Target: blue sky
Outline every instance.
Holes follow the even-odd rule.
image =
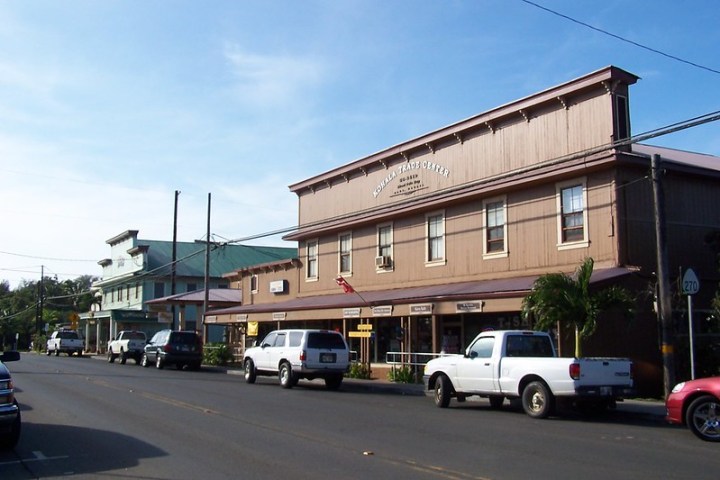
[[[41,270],[62,280],[85,274],[100,275],[98,261],[111,255],[106,240],[128,229],[139,229],[141,239],[172,240],[175,189],[181,191],[178,204],[178,240],[191,241],[205,237],[208,193],[212,194],[211,231],[216,240],[242,238],[296,225],[297,202],[288,185],[487,110],[613,64],[642,78],[630,91],[632,131],[636,134],[720,110],[720,73],[720,20],[717,0],[645,1],[535,0],[540,5],[629,40],[707,68],[700,68],[644,49],[550,13],[522,0],[433,1],[343,0],[306,1],[0,0],[0,278],[16,286],[22,279],[39,280]],[[652,140],[653,144],[720,155],[720,125],[716,122]],[[291,247],[274,236],[251,243]]]

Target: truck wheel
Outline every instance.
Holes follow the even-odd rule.
[[[717,414],[720,414],[720,403],[714,396],[706,395],[697,398],[689,405],[686,415],[686,423],[691,432],[699,438],[706,441],[715,442],[720,442],[720,419]]]
[[[46,349],[46,355],[49,356],[51,355],[51,351],[48,349]]]
[[[78,357],[82,357],[83,356],[83,352],[82,350],[78,350],[76,353]]]
[[[114,363],[115,357],[111,349],[108,350],[107,359],[108,363]]]
[[[257,376],[254,365],[254,363],[251,359],[247,359],[244,364],[244,376],[246,383],[252,384],[255,383]]]
[[[55,356],[59,356],[60,352],[60,350],[56,348],[54,351]]]
[[[434,401],[436,406],[440,408],[444,408],[448,407],[451,397],[451,391],[452,387],[449,378],[445,375],[441,375],[435,380],[434,395]]]
[[[554,406],[554,401],[553,396],[543,381],[533,381],[526,386],[522,393],[522,402],[523,408],[526,414],[533,418],[545,418],[551,414]]]
[[[126,365],[127,357],[127,356],[125,352],[121,349],[120,354],[120,363],[124,365],[125,363]]]
[[[281,387],[288,389],[293,387],[297,382],[294,377],[290,363],[285,362],[280,366],[279,375],[279,380]]]

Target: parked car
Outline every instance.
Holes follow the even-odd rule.
[[[20,359],[20,354],[16,351],[8,351],[0,354],[0,449],[9,449],[14,448],[19,439],[21,430],[21,415],[19,407],[14,395],[14,385],[9,371],[3,362],[16,361]]]
[[[107,358],[109,363],[113,363],[115,359],[119,357],[121,364],[125,364],[128,358],[133,358],[137,364],[140,364],[146,342],[146,336],[144,332],[140,331],[121,331],[117,334],[116,338],[109,342]]]
[[[141,361],[142,367],[147,367],[151,364],[155,364],[156,368],[161,369],[166,365],[175,365],[177,369],[181,369],[186,366],[191,369],[199,369],[201,365],[203,357],[203,347],[201,338],[195,331],[183,331],[163,330],[156,333],[145,346]]]
[[[301,379],[323,378],[328,389],[336,390],[341,386],[345,373],[349,370],[350,358],[349,350],[344,338],[339,332],[324,330],[298,330],[279,330],[269,333],[258,346],[247,349],[244,356],[244,376],[247,383],[254,383],[257,376],[278,376],[280,385],[284,388],[292,388]]]
[[[46,348],[46,354],[50,356],[53,352],[57,356],[61,353],[65,353],[70,357],[74,352],[78,356],[82,356],[84,346],[84,342],[77,331],[69,329],[60,329],[53,332],[51,336],[47,341]]]
[[[697,379],[679,383],[672,390],[666,401],[667,419],[670,423],[687,426],[693,434],[704,441],[720,442],[720,376]]]
[[[534,418],[545,418],[553,413],[557,400],[596,410],[615,406],[615,401],[633,394],[632,361],[620,358],[567,358],[557,357],[551,337],[545,332],[513,330],[481,332],[470,344],[463,355],[446,355],[430,360],[424,368],[424,380],[426,392],[432,392],[436,406],[443,408],[448,407],[452,397],[461,402],[473,395],[488,398],[493,408],[500,408],[506,398],[521,400],[525,413]]]

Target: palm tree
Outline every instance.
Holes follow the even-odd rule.
[[[613,286],[594,292],[590,292],[590,281],[595,261],[588,256],[578,268],[573,277],[560,273],[553,273],[540,276],[534,283],[530,293],[523,300],[522,313],[525,318],[532,315],[536,330],[547,330],[558,325],[575,328],[575,357],[581,357],[581,340],[591,335],[596,329],[598,316],[606,309],[617,307],[628,317],[634,316],[635,300],[627,290],[618,286]]]

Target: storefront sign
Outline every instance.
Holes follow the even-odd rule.
[[[253,337],[254,337],[258,336],[258,322],[248,322],[247,327],[247,335]]]
[[[415,304],[409,306],[409,315],[431,315],[433,308],[433,304],[429,303],[430,304]]]
[[[372,193],[376,199],[385,189],[389,189],[391,184],[396,183],[396,184],[391,196],[404,196],[428,188],[422,178],[425,172],[431,172],[448,179],[451,171],[442,165],[426,160],[422,161],[410,161],[400,164],[395,168],[388,171],[387,175],[377,184]]]
[[[372,332],[368,331],[350,331],[349,333],[348,331],[348,336],[352,338],[371,338],[372,334]]]
[[[236,314],[235,319],[235,321],[240,322],[246,322],[248,319],[248,314]]]
[[[471,301],[467,302],[460,302],[456,303],[456,313],[460,313],[481,312],[482,310],[482,301]]]
[[[283,280],[279,280],[277,281],[271,281],[269,284],[269,291],[272,293],[281,293],[285,292],[285,281]]]
[[[373,329],[373,325],[371,324],[359,324],[357,327],[358,330],[371,330]]]
[[[359,308],[346,308],[344,309],[343,310],[343,318],[359,318],[360,316],[361,309]]]
[[[282,321],[286,319],[286,312],[273,312],[272,315],[272,320],[275,321]]]
[[[387,305],[389,306],[378,306],[372,307],[373,315],[374,316],[378,317],[379,316],[391,316],[392,314],[392,305]]]
[[[211,316],[206,316],[204,319],[205,323],[213,323],[211,324],[217,323],[217,316],[213,315],[209,315]]]

